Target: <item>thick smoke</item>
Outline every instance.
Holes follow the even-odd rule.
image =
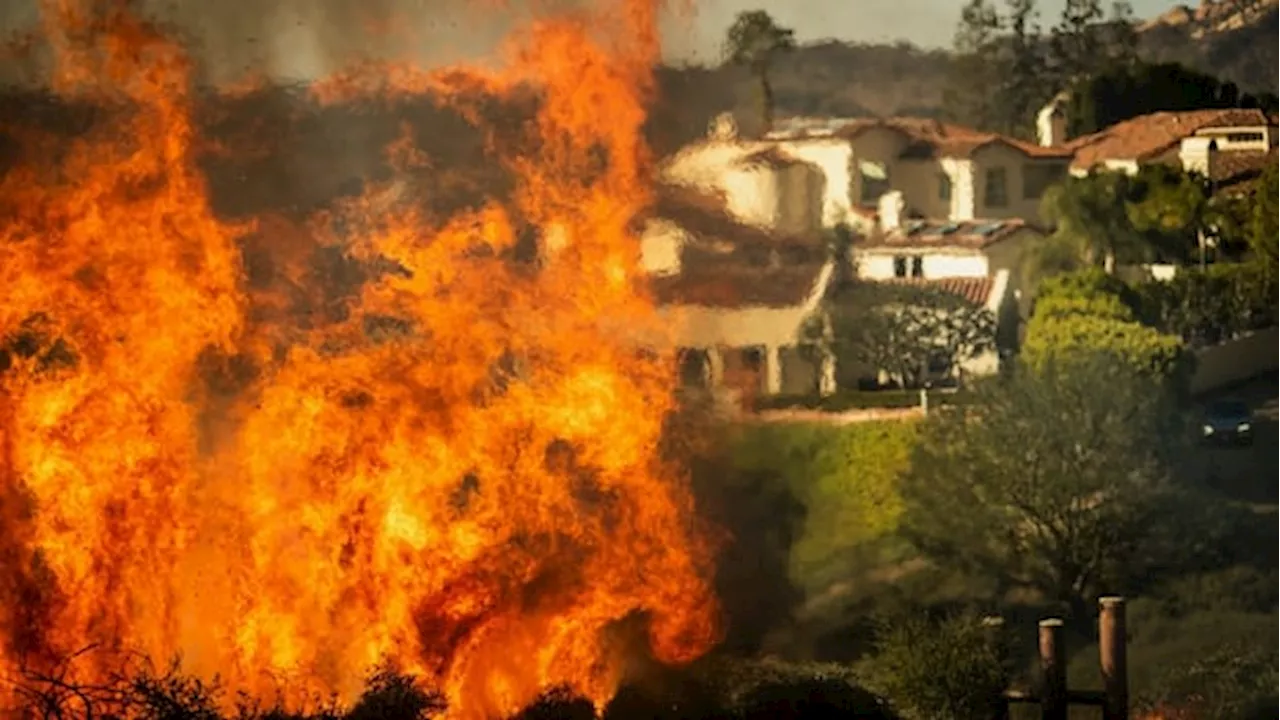
[[[581,0],[272,0],[220,0],[216,2],[161,0],[132,0],[139,12],[175,26],[196,48],[202,79],[211,84],[227,84],[258,74],[279,82],[304,81],[326,76],[354,62],[365,60],[405,60],[419,67],[481,60],[492,55],[505,33],[536,15],[543,16],[582,4]],[[9,37],[28,35],[38,22],[38,0],[6,0],[0,10],[0,32]],[[37,48],[23,53],[25,61],[0,64],[0,83],[30,83],[43,76],[48,58]]]

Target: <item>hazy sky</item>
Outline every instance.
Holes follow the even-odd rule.
[[[487,55],[512,23],[528,16],[532,6],[588,4],[594,0],[139,0],[140,6],[178,24],[202,46],[201,56],[214,70],[215,80],[235,79],[252,67],[274,76],[305,77],[328,74],[358,54],[411,55],[423,65]],[[964,0],[671,0],[674,6],[691,6],[693,10],[676,13],[664,23],[664,40],[668,60],[716,61],[724,32],[737,12],[764,8],[782,24],[794,29],[800,42],[831,38],[858,41],[908,41],[933,48],[949,44]],[[0,34],[27,28],[36,18],[36,0],[0,0]],[[1172,5],[1171,0],[1132,0],[1139,18],[1158,14]],[[1063,0],[1040,0],[1042,24],[1052,24],[1060,11]],[[21,68],[0,62],[0,81],[13,79]],[[377,34],[368,34],[367,27],[383,27]],[[493,11],[498,2],[506,2],[503,11]]]
[[[863,41],[889,41],[905,39],[920,45],[936,47],[950,45],[964,0],[696,0],[697,17],[688,33],[691,37],[672,37],[670,45],[686,51],[693,48],[699,56],[715,49],[723,32],[735,14],[744,10],[765,9],[781,24],[793,28],[801,42],[828,38]],[[1158,15],[1176,4],[1173,0],[1132,0],[1136,17],[1143,18]],[[1062,10],[1063,0],[1039,0],[1042,25],[1051,25]],[[1196,5],[1198,0],[1182,0],[1185,4]]]

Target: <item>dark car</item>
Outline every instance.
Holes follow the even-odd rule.
[[[1245,402],[1233,400],[1211,403],[1205,410],[1202,429],[1202,438],[1206,443],[1221,444],[1250,445],[1253,439],[1253,413]]]

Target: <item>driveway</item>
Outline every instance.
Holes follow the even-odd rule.
[[[1237,499],[1259,506],[1274,508],[1280,495],[1280,484],[1276,481],[1280,472],[1278,430],[1280,375],[1272,373],[1241,385],[1213,393],[1199,402],[1201,409],[1210,402],[1227,399],[1243,400],[1254,410],[1255,439],[1252,446],[1236,448],[1224,447],[1197,447],[1192,463],[1202,478]]]

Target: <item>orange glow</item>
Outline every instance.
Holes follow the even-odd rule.
[[[443,688],[454,716],[484,718],[513,713],[548,688],[566,685],[601,703],[615,691],[625,658],[607,631],[623,618],[645,616],[649,649],[660,661],[686,662],[706,651],[718,637],[707,547],[680,471],[659,459],[657,446],[675,382],[671,348],[638,349],[663,335],[638,269],[638,243],[626,227],[648,200],[643,103],[657,49],[653,0],[608,0],[590,14],[539,22],[510,39],[507,72],[359,72],[317,83],[317,95],[332,101],[369,94],[536,89],[542,101],[519,154],[505,157],[517,181],[513,203],[436,219],[382,186],[304,225],[273,216],[233,227],[215,217],[194,155],[203,142],[195,129],[187,55],[173,40],[121,9],[91,15],[70,0],[44,0],[45,31],[57,50],[56,90],[129,109],[57,152],[39,145],[0,181],[0,204],[9,220],[0,231],[0,529],[0,675],[49,664],[94,643],[101,649],[77,659],[75,677],[95,681],[121,669],[120,652],[139,652],[160,667],[179,656],[185,670],[270,703],[279,697],[296,707],[319,695],[353,699],[369,669],[386,660]],[[247,289],[243,256],[256,246],[283,258],[280,273],[295,287],[307,283],[297,258],[316,243],[337,245],[364,262],[396,268],[365,283],[341,322],[297,324],[282,298]],[[521,232],[514,215],[535,226],[550,249],[536,269],[507,259]],[[403,139],[387,150],[403,173],[431,172],[431,163]],[[233,391],[208,380],[238,365],[254,369]],[[400,330],[373,337],[368,323],[389,316]],[[327,222],[341,216],[351,229],[340,235]]]

